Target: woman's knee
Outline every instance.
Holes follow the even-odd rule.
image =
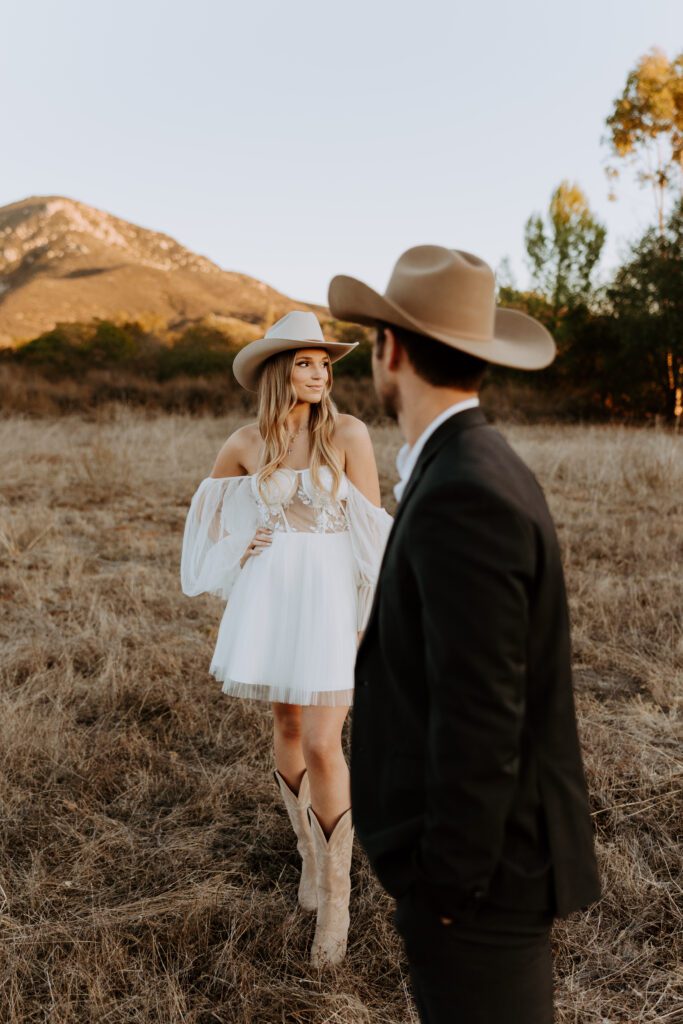
[[[274,727],[280,737],[285,740],[299,740],[301,737],[301,706],[283,703],[273,702],[273,711]]]
[[[305,734],[302,738],[302,747],[305,761],[309,768],[321,770],[328,766],[336,763],[343,754],[339,735],[332,733],[326,734]]]

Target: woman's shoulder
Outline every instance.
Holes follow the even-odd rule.
[[[344,452],[345,462],[367,459],[371,454],[374,461],[374,452],[372,442],[367,425],[361,419],[349,414],[339,414],[333,440],[336,446]]]
[[[350,414],[343,413],[339,413],[337,417],[336,427],[336,431],[351,435],[361,433],[368,433],[368,428],[364,421],[357,417]]]
[[[256,450],[260,441],[260,434],[257,422],[250,422],[236,429],[225,441],[217,455],[210,476],[215,477],[225,477],[246,476],[250,474],[249,466],[254,463]]]
[[[334,435],[334,441],[341,447],[347,449],[356,445],[365,443],[369,435],[368,427],[361,419],[349,414],[339,414],[336,423]]]

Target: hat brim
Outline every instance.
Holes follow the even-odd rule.
[[[343,321],[373,326],[379,321],[405,328],[438,340],[469,354],[495,364],[523,370],[543,369],[552,363],[557,351],[553,338],[541,323],[523,312],[497,306],[495,313],[494,337],[484,340],[461,337],[457,333],[444,331],[414,317],[391,300],[381,295],[359,280],[345,275],[337,275],[331,281],[328,292],[328,305],[333,316]]]
[[[263,363],[271,356],[281,352],[301,349],[314,348],[324,349],[329,353],[331,362],[336,362],[358,346],[359,342],[345,343],[317,339],[301,340],[265,337],[248,343],[235,356],[232,366],[234,376],[240,385],[247,390],[257,392],[259,374]]]

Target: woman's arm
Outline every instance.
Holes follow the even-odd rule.
[[[181,556],[181,585],[185,595],[194,596],[204,592],[214,594],[227,600],[237,577],[247,558],[258,553],[267,543],[265,531],[258,530],[258,521],[249,492],[248,467],[253,449],[249,447],[254,428],[249,425],[234,432],[223,445],[217,456],[210,476],[201,481],[192,499],[186,519]]]
[[[248,469],[245,464],[250,461],[250,457],[255,441],[254,434],[259,432],[255,424],[248,424],[234,432],[224,443],[217,456],[211,474],[211,478],[235,477],[249,475]],[[272,529],[265,527],[260,527],[255,532],[239,561],[239,568],[243,568],[248,558],[256,556],[272,543]]]
[[[351,514],[351,541],[357,566],[359,587],[358,594],[358,641],[360,641],[369,612],[375,586],[377,571],[392,519],[382,507],[379,480],[374,450],[367,426],[359,419],[350,415],[341,415],[337,430],[337,439],[345,454],[345,471],[348,478],[362,498],[355,495],[352,487],[348,500],[348,507]],[[374,509],[363,508],[363,497]]]
[[[241,560],[258,526],[258,520],[249,491],[249,479],[243,474],[222,478],[206,478],[201,481],[192,498],[185,522],[181,554],[181,587],[186,596],[195,596],[201,593],[210,593],[227,600],[241,567]]]
[[[246,464],[254,444],[254,430],[258,429],[255,424],[247,424],[233,432],[224,443],[217,455],[210,475],[215,478],[248,475],[249,471]]]
[[[366,424],[356,417],[345,414],[340,416],[337,431],[337,443],[344,451],[346,460],[345,471],[349,479],[368,500],[377,507],[381,506],[380,486],[373,444]]]

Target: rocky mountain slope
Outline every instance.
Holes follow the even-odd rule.
[[[174,327],[199,319],[223,325],[246,337],[258,335],[265,321],[272,322],[291,308],[317,308],[294,302],[263,283],[240,273],[225,271],[205,257],[193,253],[165,234],[148,230],[77,201],[59,196],[32,197],[0,208],[0,347],[11,346],[36,336],[59,322],[89,321],[94,318],[139,319],[159,327]]]

